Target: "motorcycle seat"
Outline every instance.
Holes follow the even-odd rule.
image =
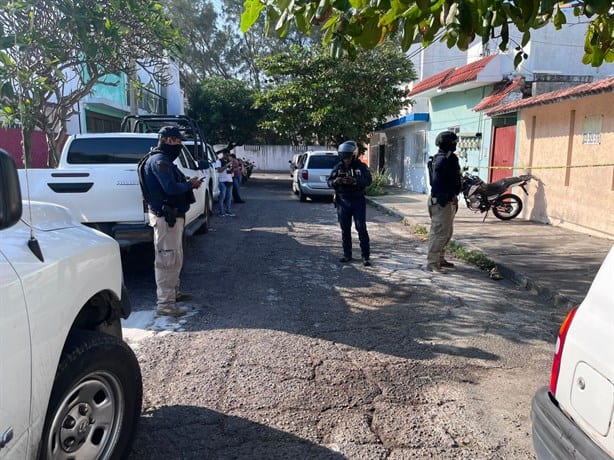
[[[527,180],[527,176],[523,176],[517,177],[513,176],[513,177],[504,178],[492,183],[488,184],[486,187],[486,192],[488,195],[501,193],[508,189],[512,186],[517,185],[522,185]]]

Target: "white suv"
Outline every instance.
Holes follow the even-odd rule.
[[[533,443],[538,459],[614,459],[614,250],[613,246],[594,280],[584,301],[570,312],[560,328],[553,361],[550,385],[537,391],[532,403],[532,421]]]
[[[327,197],[332,198],[334,194],[334,189],[328,187],[327,180],[333,168],[340,160],[336,151],[309,151],[301,155],[298,160],[296,169],[294,170],[292,182],[292,189],[295,194],[298,194],[300,201],[303,202],[308,198],[321,197]]]

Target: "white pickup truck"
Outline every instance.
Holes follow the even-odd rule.
[[[158,134],[128,133],[76,134],[68,138],[61,153],[57,169],[31,169],[19,171],[22,182],[22,195],[30,199],[60,204],[68,208],[79,221],[112,236],[123,247],[138,243],[153,241],[153,233],[148,224],[147,210],[140,187],[136,170],[138,162],[157,142]],[[194,190],[196,200],[186,214],[186,236],[207,231],[213,204],[211,185]],[[202,169],[200,165],[186,147],[174,162],[186,177],[204,178],[205,184],[211,184],[210,169]]]
[[[124,458],[128,453],[140,415],[142,400],[142,385],[140,368],[135,355],[122,339],[121,320],[130,314],[130,306],[124,289],[119,244],[110,237],[81,224],[63,207],[48,203],[21,201],[19,181],[14,161],[6,152],[0,150],[0,336],[2,357],[0,361],[0,459],[95,459]]]

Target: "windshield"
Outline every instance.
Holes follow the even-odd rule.
[[[100,138],[74,139],[71,143],[67,157],[67,162],[71,164],[137,164],[142,157],[157,145],[157,138],[131,138],[127,137],[107,138],[98,137]]]

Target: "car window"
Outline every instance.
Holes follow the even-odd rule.
[[[306,154],[302,154],[299,158],[297,162],[297,164],[298,168],[302,168],[304,166],[306,157],[307,156]]]
[[[184,144],[193,157],[194,158],[204,158],[204,156],[202,152],[202,147],[200,143],[190,143],[188,144]]]
[[[332,169],[339,161],[338,156],[336,155],[313,155],[308,159],[307,169]]]
[[[184,151],[185,158],[187,166],[188,169],[194,170],[198,169],[198,167],[196,161],[192,155],[189,150],[188,151]]]
[[[188,153],[184,145],[184,147],[178,157],[177,157],[183,168],[188,168],[188,164],[186,158],[187,153]]]
[[[71,164],[107,164],[111,163],[128,164],[137,164],[142,157],[157,145],[157,138],[129,138],[113,137],[105,138],[101,137],[97,138],[75,139],[71,142],[67,156],[67,162]]]
[[[210,162],[214,164],[217,159],[213,147],[209,144],[208,143],[206,147],[208,156]]]

